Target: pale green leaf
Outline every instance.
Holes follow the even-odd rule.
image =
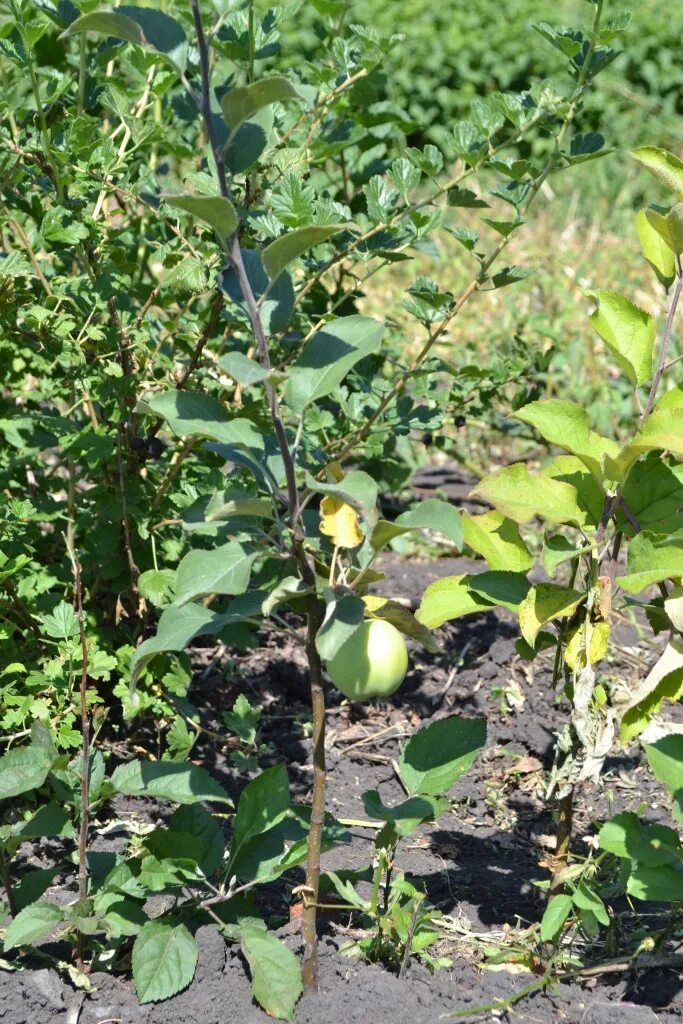
[[[331,225],[314,225],[287,232],[270,243],[263,251],[262,255],[263,265],[270,279],[275,280],[289,264],[309,249],[325,241],[333,235],[345,229],[347,225],[341,224]]]
[[[253,563],[257,553],[238,542],[231,541],[223,545],[207,550],[192,550],[183,557],[177,569],[175,597],[174,605],[183,605],[192,599],[214,593],[219,594],[236,595],[244,593],[248,586]]]
[[[485,559],[492,570],[509,570],[515,572],[527,572],[533,564],[533,559],[521,537],[517,523],[494,510],[476,515],[462,513],[462,526],[465,544]]]
[[[644,212],[650,225],[677,257],[683,252],[683,202],[678,202],[670,210],[665,211],[652,207],[647,208]]]
[[[174,569],[150,569],[141,574],[138,580],[138,588],[141,596],[157,608],[169,603],[173,595],[176,574]]]
[[[221,195],[209,196],[163,194],[162,197],[168,205],[182,209],[198,219],[210,225],[216,232],[219,238],[226,240],[235,232],[238,226],[239,220],[236,210],[230,200]]]
[[[435,721],[417,731],[407,743],[399,759],[399,772],[409,796],[435,796],[446,794],[460,777],[469,770],[486,741],[486,724],[484,719],[452,716]]]
[[[674,252],[661,236],[660,232],[655,229],[648,219],[645,210],[640,210],[636,216],[635,224],[644,257],[651,266],[661,284],[668,289],[673,281],[676,273]]]
[[[194,976],[199,953],[198,944],[184,924],[174,926],[158,921],[148,921],[136,937],[132,952],[132,971],[136,994],[140,1003],[157,1002],[167,999],[188,986]]]
[[[628,299],[616,292],[604,290],[592,290],[585,293],[597,303],[596,308],[590,316],[591,323],[631,382],[634,386],[644,384],[652,378],[653,353],[656,331],[656,323],[654,318]]]
[[[664,149],[652,146],[647,146],[632,150],[630,155],[646,168],[668,189],[676,194],[683,195],[683,162],[673,154]]]
[[[623,589],[630,593],[638,593],[647,587],[667,579],[683,577],[683,546],[664,543],[658,544],[654,535],[646,531],[637,535],[631,542],[628,549],[626,573],[618,577],[616,581]]]
[[[355,315],[330,321],[309,340],[289,370],[285,394],[288,405],[293,412],[300,414],[310,404],[334,392],[355,364],[378,349],[384,328],[382,324],[363,316]]]
[[[221,785],[204,769],[191,763],[175,763],[164,761],[158,762],[134,760],[120,765],[114,770],[111,779],[115,792],[129,796],[139,796],[170,801],[179,804],[190,804],[206,801],[215,801],[231,804],[232,802]]]
[[[501,514],[518,523],[530,522],[537,516],[552,523],[565,523],[584,525],[585,514],[578,505],[576,488],[566,483],[532,475],[525,464],[517,463],[483,478],[471,493],[490,503]]]
[[[252,990],[256,1000],[269,1016],[289,1021],[293,1020],[294,1009],[303,989],[299,962],[295,954],[272,934],[258,927],[242,927],[239,931],[242,951],[249,965],[252,981]]]
[[[234,88],[228,91],[221,99],[221,107],[226,121],[233,133],[244,121],[248,120],[262,108],[277,102],[283,102],[301,99],[291,81],[283,76],[271,76],[244,86]]]
[[[591,431],[587,411],[576,403],[558,399],[549,399],[530,403],[514,414],[516,418],[533,426],[545,440],[577,456],[598,479],[602,479],[602,470],[605,454],[615,458],[618,452],[617,443]]]
[[[571,614],[585,598],[585,594],[579,591],[549,583],[543,583],[531,588],[519,607],[520,632],[529,645],[533,646],[540,630],[543,625],[558,618]]]
[[[438,580],[427,587],[415,616],[419,622],[432,630],[447,622],[469,614],[491,610],[495,605],[470,589],[470,584],[472,579],[471,575],[455,575]]]

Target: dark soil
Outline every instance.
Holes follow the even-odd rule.
[[[448,714],[486,716],[489,744],[473,770],[456,785],[454,810],[432,826],[424,826],[399,849],[398,867],[425,886],[431,903],[448,916],[450,935],[439,952],[452,958],[452,967],[433,974],[414,961],[402,980],[384,968],[343,957],[337,950],[348,938],[349,917],[322,921],[320,994],[302,1000],[296,1012],[297,1024],[391,1024],[436,1022],[443,1013],[491,1003],[531,984],[533,976],[507,967],[496,971],[480,969],[481,948],[540,918],[545,899],[532,882],[548,876],[542,864],[551,849],[552,817],[541,798],[543,774],[551,763],[554,735],[567,713],[550,689],[550,664],[541,658],[530,667],[515,655],[513,618],[502,614],[461,621],[441,631],[442,649],[434,657],[414,649],[410,674],[390,704],[348,706],[330,692],[327,742],[329,811],[341,818],[365,818],[362,792],[376,788],[385,802],[397,802],[404,796],[392,765],[401,741],[419,725]],[[201,953],[196,978],[187,990],[162,1004],[140,1007],[125,977],[94,974],[95,994],[84,995],[47,968],[0,973],[0,1024],[224,1024],[232,1021],[259,1024],[269,1019],[252,1001],[246,965],[234,947],[228,947],[212,925],[197,931]],[[234,670],[224,673],[230,652],[197,650],[197,680],[190,695],[208,728],[222,729],[220,713],[242,692],[263,707],[261,768],[282,760],[288,765],[294,798],[307,800],[310,786],[310,744],[303,726],[310,718],[303,659],[299,649],[271,633],[259,648],[233,658]],[[671,1024],[683,1020],[683,971],[669,970],[639,974],[602,974],[582,984],[573,981],[529,996],[503,1013],[483,1018],[574,1024]],[[576,848],[583,851],[593,822],[618,810],[646,806],[645,819],[667,821],[666,802],[634,751],[611,757],[601,787],[586,785],[581,792],[576,823]],[[384,562],[386,592],[416,599],[431,580],[470,567],[462,558],[403,562],[389,555]],[[261,911],[296,951],[301,940],[287,920],[292,888],[303,879],[296,873],[259,896]],[[207,738],[192,753],[236,796],[244,784],[218,742]],[[372,832],[353,827],[353,842],[324,855],[327,868],[362,867],[369,862]],[[638,644],[638,632],[626,628],[621,637],[622,658],[609,671],[636,679],[656,657]],[[140,803],[115,808],[120,817],[140,809]]]

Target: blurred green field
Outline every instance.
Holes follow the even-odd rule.
[[[655,314],[664,309],[664,294],[641,255],[632,219],[639,207],[665,198],[653,180],[629,157],[628,150],[642,144],[661,145],[683,155],[683,5],[644,0],[636,4],[606,3],[605,19],[630,9],[632,22],[619,44],[620,55],[600,77],[584,108],[582,127],[603,132],[613,153],[553,179],[544,187],[529,223],[514,238],[505,260],[533,271],[533,277],[517,286],[476,296],[455,322],[441,353],[457,365],[488,365],[493,357],[526,349],[536,353],[554,349],[545,382],[546,394],[578,400],[590,408],[596,428],[617,437],[633,409],[630,390],[615,384],[614,370],[588,320],[590,303],[583,292],[592,287],[619,290]],[[459,119],[466,118],[472,100],[495,90],[523,91],[535,80],[562,75],[563,59],[532,26],[536,23],[583,25],[591,15],[588,0],[511,0],[503,5],[497,0],[442,0],[438,3],[419,0],[352,0],[329,7],[351,23],[360,22],[384,35],[396,33],[405,37],[389,51],[381,69],[370,76],[374,101],[390,101],[406,112],[413,124],[407,143],[418,146],[432,141],[448,153],[447,133]],[[409,352],[420,345],[409,316],[401,316],[400,297],[419,272],[431,276],[456,293],[471,277],[471,260],[456,241],[442,234],[438,252],[425,252],[421,259],[398,265],[368,284],[364,309],[374,316],[390,311],[395,330]],[[313,47],[324,3],[309,3],[301,11],[285,44],[306,55]],[[466,439],[474,463],[484,470],[497,455],[490,434],[480,451],[482,433],[475,421],[459,435],[458,446]],[[452,226],[475,227],[475,220],[466,209],[448,213]],[[500,394],[500,423],[503,431],[507,396]],[[507,459],[511,439],[501,434]]]
[[[588,0],[510,0],[502,5],[499,0],[388,0],[342,0],[328,6],[349,22],[373,27],[379,34],[404,36],[389,52],[380,70],[371,75],[377,101],[390,100],[404,109],[415,124],[408,142],[417,146],[429,141],[444,145],[446,134],[458,119],[466,117],[472,99],[495,90],[523,91],[535,79],[557,76],[563,59],[532,26],[544,20],[555,25],[585,24],[591,15]],[[683,148],[683,61],[680,54],[683,35],[683,4],[649,0],[632,3],[610,2],[604,7],[606,20],[624,10],[631,11],[631,24],[623,37],[622,55],[601,75],[598,94],[589,98],[590,127],[596,128],[608,110],[609,136],[622,149],[653,141],[677,151]],[[610,206],[632,205],[639,200],[635,174],[616,165],[599,163],[586,172],[582,194],[609,201]],[[324,3],[306,3],[289,27],[283,52],[312,53],[321,16],[315,7],[326,8]]]

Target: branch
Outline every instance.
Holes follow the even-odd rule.
[[[307,882],[312,898],[311,903],[305,907],[303,919],[304,952],[302,962],[302,974],[306,991],[317,990],[317,953],[316,908],[320,870],[321,843],[325,809],[325,708],[321,660],[316,647],[316,637],[324,616],[324,606],[315,594],[315,571],[304,549],[304,534],[294,460],[287,438],[277,393],[269,379],[265,384],[271,419],[283,463],[287,485],[287,498],[292,530],[292,551],[297,560],[303,580],[314,590],[308,601],[306,646],[310,675],[313,722],[314,771],[311,822],[308,841]],[[211,106],[210,72],[208,48],[198,0],[190,0],[197,37],[201,78],[200,110],[215,162],[220,192],[230,202],[234,202],[226,175],[223,152],[217,139]],[[237,229],[223,248],[237,276],[246,305],[261,365],[268,372],[272,368],[266,335],[257,301],[245,268]]]
[[[71,541],[67,540],[69,557],[71,561],[74,581],[74,594],[79,630],[82,658],[82,666],[80,684],[80,706],[82,735],[81,754],[81,807],[78,844],[78,885],[79,901],[86,901],[88,893],[88,871],[87,848],[89,817],[90,723],[87,704],[88,655],[83,606],[83,598],[81,568],[79,556]],[[77,959],[82,969],[83,963],[83,936],[79,930],[77,942]]]
[[[658,389],[665,369],[675,316],[683,287],[683,267],[679,256],[678,261],[678,268],[679,272],[674,293],[669,308],[656,371],[652,383],[645,408],[641,417],[641,424],[650,414],[654,406]]]

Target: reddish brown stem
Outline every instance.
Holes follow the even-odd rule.
[[[314,771],[311,823],[308,842],[307,887],[303,924],[305,945],[302,966],[304,987],[307,992],[316,991],[318,982],[316,917],[322,835],[325,809],[325,756],[324,752],[325,710],[321,661],[316,646],[316,637],[324,616],[324,606],[314,595],[309,602],[307,638],[306,645],[310,676],[313,719]],[[287,502],[293,537],[292,550],[297,559],[303,579],[314,590],[316,582],[315,573],[305,552],[300,500],[296,479],[295,463],[288,441],[277,393],[269,379],[265,384],[271,420],[284,467],[287,489]],[[214,159],[220,193],[232,202],[232,194],[226,174],[223,149],[217,140],[211,107],[211,95],[209,53],[198,0],[190,0],[197,39],[201,77],[201,95],[197,99]],[[264,369],[271,370],[270,353],[259,306],[245,268],[238,232],[234,232],[224,249],[237,277],[247,309],[260,362]]]
[[[550,890],[550,899],[559,894],[563,887],[561,876],[567,865],[573,824],[574,787],[572,786],[570,792],[561,798],[558,805],[557,818],[556,844]]]
[[[69,553],[71,558],[74,581],[74,592],[80,639],[82,658],[82,666],[80,682],[80,706],[82,735],[81,756],[81,807],[78,842],[78,883],[79,901],[86,901],[88,893],[88,877],[87,846],[89,818],[90,721],[87,704],[88,655],[83,606],[82,581],[80,559],[74,548],[70,548]],[[83,968],[83,936],[79,931],[76,954],[79,967]]]
[[[305,991],[314,992],[318,987],[318,971],[316,913],[319,890],[321,848],[325,814],[326,765],[325,760],[325,705],[321,659],[317,650],[315,640],[324,617],[324,606],[314,597],[309,607],[306,651],[309,665],[313,722],[313,785],[306,879],[306,894],[302,922],[304,949],[302,960],[302,976]]]

